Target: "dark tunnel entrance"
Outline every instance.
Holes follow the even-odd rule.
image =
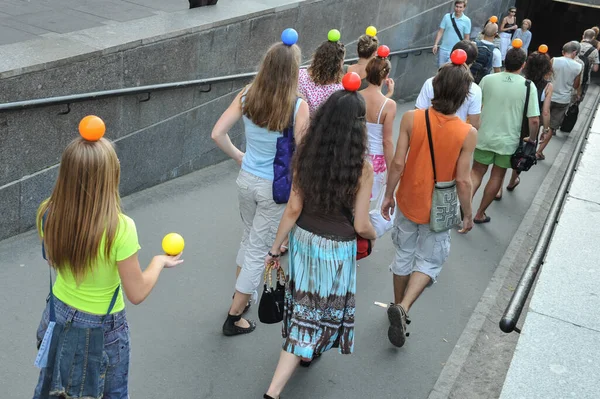
[[[532,21],[532,40],[529,50],[534,52],[541,43],[549,46],[549,55],[554,56],[561,56],[562,46],[567,42],[573,40],[580,41],[584,30],[596,26],[600,26],[600,6],[591,3],[600,3],[600,1],[590,0],[576,0],[567,2],[551,0],[517,0],[515,4],[517,8],[517,18],[520,23],[526,17]],[[585,5],[581,4],[591,4],[591,6]]]

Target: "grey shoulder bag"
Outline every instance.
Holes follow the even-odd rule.
[[[458,200],[455,180],[447,182],[438,182],[437,179],[433,143],[430,126],[429,113],[428,108],[425,113],[427,131],[430,153],[432,162],[434,181],[434,187],[430,215],[430,229],[435,232],[441,232],[449,230],[460,222],[457,212],[458,206]]]

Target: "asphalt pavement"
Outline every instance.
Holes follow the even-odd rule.
[[[132,341],[130,392],[132,398],[260,398],[268,386],[277,362],[282,342],[279,325],[259,325],[256,332],[246,336],[224,337],[220,331],[231,300],[235,275],[235,259],[242,228],[239,216],[235,180],[239,169],[234,162],[224,162],[124,198],[124,211],[135,220],[141,246],[140,261],[144,268],[153,255],[160,253],[161,238],[174,230],[186,238],[185,263],[176,269],[165,270],[150,297],[140,306],[127,305]],[[505,192],[502,201],[493,203],[487,213],[493,218],[490,224],[476,226],[466,237],[453,232],[451,254],[436,284],[427,289],[411,310],[410,336],[402,349],[395,348],[387,340],[387,320],[385,309],[374,305],[375,301],[386,303],[392,299],[392,281],[388,267],[394,252],[389,234],[378,241],[371,256],[359,262],[354,356],[342,356],[333,349],[310,368],[297,370],[283,394],[283,398],[426,398],[431,390],[537,191],[564,139],[560,132],[545,151],[547,159],[528,172],[514,193]],[[32,231],[0,242],[0,308],[2,312],[0,327],[0,397],[30,398],[39,374],[33,363],[36,354],[35,332],[48,292],[48,268],[42,259],[36,233]],[[399,105],[395,131],[396,135],[402,113],[413,107],[412,103]],[[248,316],[257,320],[257,306],[253,306]],[[481,189],[474,206],[479,204]]]

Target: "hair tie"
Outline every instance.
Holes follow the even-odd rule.
[[[88,115],[81,120],[79,124],[79,133],[85,140],[93,142],[100,140],[104,136],[106,128],[104,123],[102,119],[94,115]]]
[[[355,92],[360,88],[361,84],[361,79],[359,75],[357,73],[353,72],[348,72],[343,76],[342,80],[342,84],[345,90],[351,92]]]
[[[339,30],[335,29],[331,29],[328,33],[328,41],[333,42],[335,43],[339,41],[341,37],[341,34]]]
[[[385,45],[382,45],[378,47],[377,52],[378,57],[382,58],[384,59],[388,57],[390,53],[390,51],[389,47]]]
[[[513,40],[511,44],[513,48],[521,48],[523,44],[523,41],[521,39],[517,38]]]
[[[498,17],[494,15],[495,16],[492,16],[489,18],[489,22],[492,23],[497,23],[498,21]]]
[[[464,65],[467,59],[467,55],[465,51],[461,49],[455,49],[451,54],[450,59],[453,65]]]
[[[377,34],[377,30],[374,26],[370,26],[366,28],[366,35],[371,37],[375,37]]]
[[[546,54],[548,51],[548,46],[545,44],[541,44],[538,48],[538,52],[544,54]]]
[[[284,44],[288,46],[291,46],[297,43],[298,39],[298,34],[296,30],[292,28],[288,28],[283,31],[281,35],[281,39]]]

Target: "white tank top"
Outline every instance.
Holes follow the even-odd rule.
[[[383,155],[383,126],[380,122],[381,115],[386,104],[389,99],[386,98],[379,112],[377,119],[377,123],[372,123],[368,122],[366,123],[368,138],[368,150],[370,155]]]

